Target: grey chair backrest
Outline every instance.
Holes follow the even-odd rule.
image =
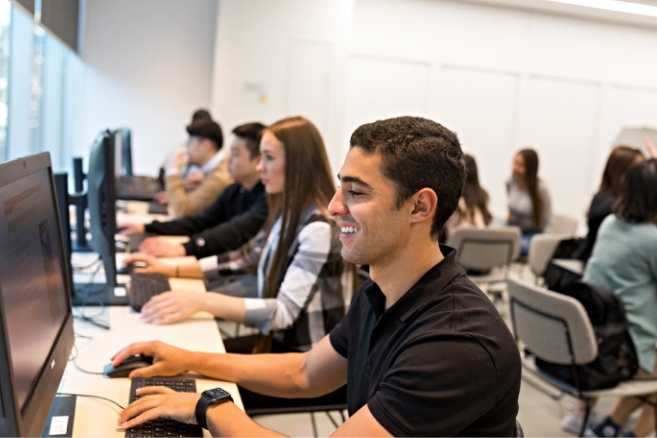
[[[578,224],[578,220],[571,216],[559,214],[552,214],[550,223],[545,231],[546,233],[557,234],[565,234],[571,237],[575,236],[577,230]]]
[[[521,232],[518,227],[500,227],[498,228],[487,228],[483,229],[465,228],[458,229],[448,236],[446,243],[457,250],[456,260],[459,265],[467,269],[486,270],[510,263],[519,257]]]
[[[520,280],[508,279],[508,286],[512,322],[516,338],[524,343],[527,349],[539,358],[553,363],[567,365],[583,365],[592,362],[596,357],[598,352],[595,334],[587,314],[581,303],[575,299]]]
[[[565,234],[549,234],[545,233],[535,235],[531,240],[529,252],[528,256],[529,260],[529,265],[533,273],[538,276],[542,276],[545,272],[548,263],[555,251],[561,240],[570,238],[572,236]]]

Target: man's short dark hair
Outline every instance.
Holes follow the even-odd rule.
[[[405,116],[396,118],[378,121],[360,126],[351,136],[350,147],[359,147],[367,154],[379,153],[382,160],[383,174],[396,183],[396,206],[400,209],[404,201],[423,188],[431,188],[438,197],[437,211],[432,221],[431,236],[437,240],[444,224],[456,209],[463,189],[465,178],[465,169],[462,150],[456,134],[435,122],[424,118]]]
[[[193,113],[191,122],[194,122],[200,120],[213,120],[209,111],[205,109],[198,109]]]
[[[217,152],[223,147],[223,134],[220,125],[215,121],[207,119],[202,119],[191,123],[191,124],[186,127],[187,133],[191,136],[210,140]]]
[[[613,209],[615,214],[622,219],[639,223],[648,222],[657,223],[657,176],[657,159],[654,158],[639,162],[631,166],[625,174],[621,194]]]
[[[246,146],[249,152],[251,160],[257,157],[260,155],[260,151],[259,147],[261,138],[266,127],[263,123],[256,122],[239,125],[232,130],[232,133],[241,139],[246,141]]]

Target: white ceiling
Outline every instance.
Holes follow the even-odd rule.
[[[537,11],[555,14],[572,16],[580,18],[609,22],[634,26],[657,28],[657,17],[640,15],[629,13],[612,11],[590,7],[567,4],[548,0],[456,0],[461,1],[506,7],[517,9]],[[640,4],[657,7],[657,0],[619,0],[628,3]]]

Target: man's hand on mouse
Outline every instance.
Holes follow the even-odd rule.
[[[191,356],[189,351],[171,346],[158,341],[143,343],[134,343],[114,354],[111,359],[112,365],[116,367],[124,360],[129,357],[136,355],[149,356],[153,358],[153,365],[146,367],[133,370],[128,377],[144,377],[161,376],[159,377],[174,376],[186,372],[190,370],[190,362],[188,362]]]
[[[117,223],[117,230],[119,230],[119,234],[124,235],[139,234],[143,234],[145,231],[145,224],[129,223]]]
[[[137,394],[141,397],[125,408],[119,415],[118,424],[127,429],[157,418],[171,419],[189,424],[197,424],[195,414],[196,405],[200,398],[201,394],[197,393],[179,393],[165,387],[152,386],[137,389]]]
[[[206,294],[192,292],[178,291],[173,292],[169,291],[154,296],[142,307],[140,319],[143,322],[158,325],[170,324],[190,317],[201,310]]]
[[[186,250],[182,244],[169,241],[165,238],[157,237],[152,237],[144,240],[139,247],[139,252],[144,254],[161,257],[165,257],[186,256]]]
[[[135,267],[134,272],[139,273],[160,273],[169,276],[176,276],[176,267],[174,266],[163,263],[152,256],[138,253],[134,253],[124,259],[123,262],[126,265],[138,262],[146,263],[146,267]]]

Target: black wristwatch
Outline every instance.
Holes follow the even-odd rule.
[[[204,428],[207,429],[206,412],[208,406],[223,403],[229,401],[233,402],[232,396],[226,391],[220,388],[214,388],[216,389],[207,390],[202,393],[195,409],[195,415],[197,423]]]

